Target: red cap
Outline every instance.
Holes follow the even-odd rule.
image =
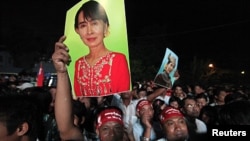
[[[115,121],[123,125],[122,115],[120,111],[116,109],[106,109],[104,110],[98,115],[96,128],[97,128],[101,127],[104,123],[111,121]]]
[[[144,100],[140,100],[137,105],[136,108],[137,111],[141,111],[140,110],[143,106],[148,105],[152,106],[151,102],[147,100],[143,99]]]
[[[164,109],[161,113],[160,117],[161,123],[163,123],[170,118],[175,117],[184,117],[184,116],[180,111],[180,110],[169,106],[165,108]]]

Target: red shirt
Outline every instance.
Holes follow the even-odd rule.
[[[130,75],[127,61],[125,55],[121,53],[115,52],[111,52],[104,56],[102,57],[92,66],[89,65],[85,58],[85,56],[78,59],[75,64],[74,83],[74,89],[76,97],[81,96],[93,97],[100,96],[105,96],[113,94],[118,92],[122,92],[130,90]]]

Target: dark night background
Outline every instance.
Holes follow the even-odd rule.
[[[190,65],[199,62],[203,62],[203,64],[210,62],[217,68],[239,72],[244,69],[247,74],[250,70],[249,63],[250,57],[248,49],[250,45],[249,38],[250,40],[250,2],[247,0],[234,0],[220,1],[216,0],[188,1],[181,1],[159,0],[150,1],[144,0],[125,0],[129,49],[130,53],[131,65],[134,74],[141,72],[147,72],[153,74],[160,66],[166,47],[168,47],[176,53],[179,57],[179,70],[184,73],[190,71]],[[7,50],[14,54],[15,62],[17,66],[27,67],[31,66],[41,58],[50,58],[54,48],[54,44],[63,33],[66,11],[80,0],[25,0],[19,1],[15,0],[13,1],[1,1],[1,36],[0,41],[1,49]],[[138,65],[140,71],[136,70]]]

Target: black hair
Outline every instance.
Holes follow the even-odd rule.
[[[79,120],[78,125],[81,131],[83,131],[84,127],[84,124],[82,124],[82,118],[85,117],[86,119],[87,114],[87,110],[85,106],[85,104],[78,100],[73,99],[72,102],[72,106],[73,104],[72,109],[73,115],[77,116]]]
[[[160,121],[160,120],[159,116],[162,111],[161,106],[165,104],[165,101],[164,101],[160,99],[155,99],[152,104],[154,111],[154,115],[153,120],[156,121]]]
[[[192,100],[196,101],[195,96],[186,95],[188,96],[184,98],[180,101],[180,108],[183,108],[185,104],[185,101],[188,100]]]
[[[85,19],[88,20],[90,19],[95,20],[101,20],[109,26],[109,22],[108,17],[103,6],[99,3],[97,1],[91,0],[89,1],[84,3],[78,10],[75,17],[75,22],[74,27],[77,28],[78,28],[78,17],[81,12],[85,13],[84,14]]]
[[[28,91],[23,91],[25,92],[36,99],[38,103],[36,103],[40,106],[41,112],[46,113],[50,112],[48,111],[50,106],[50,104],[52,101],[52,96],[48,90],[42,87],[31,87],[33,88],[29,88]]]
[[[39,128],[40,129],[42,121],[42,116],[35,99],[29,95],[16,93],[18,94],[5,95],[1,95],[0,98],[0,122],[2,122],[6,123],[6,126],[8,134],[9,135],[13,134],[23,123],[27,123],[29,128],[28,132],[25,135],[34,140],[39,137],[38,136],[39,131],[40,132]]]
[[[72,101],[73,103],[73,114],[76,115],[80,120],[84,115],[84,118],[87,114],[87,110],[84,103],[83,103],[78,100],[73,99]]]
[[[208,120],[206,123],[207,126],[217,125],[218,119],[218,108],[215,106],[205,105],[207,106],[202,107],[200,112],[199,119],[203,120],[202,119],[202,115],[205,115],[210,118]]]
[[[226,104],[239,100],[248,100],[248,97],[244,94],[238,93],[240,92],[234,92],[234,93],[226,95],[224,99],[225,104]]]
[[[180,106],[181,102],[180,98],[175,96],[171,96],[169,99],[169,104],[172,102],[176,101]]]
[[[196,101],[198,99],[202,99],[202,98],[206,100],[207,103],[209,100],[207,95],[203,92],[204,93],[201,93],[195,96]]]

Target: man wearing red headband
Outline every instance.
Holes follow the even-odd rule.
[[[136,110],[136,114],[138,118],[138,119],[133,126],[133,131],[134,137],[136,141],[147,141],[151,140],[152,141],[156,139],[156,134],[153,128],[153,118],[154,112],[153,107],[150,101],[146,100],[147,99],[142,99],[137,103]]]
[[[99,137],[100,141],[123,141],[124,135],[124,127],[122,111],[118,108],[114,106],[111,106],[107,107],[103,107],[103,109],[99,109],[101,110],[97,113],[97,116],[95,124],[96,128],[96,132]]]
[[[189,133],[187,124],[185,119],[183,115],[178,109],[171,107],[166,107],[161,113],[160,118],[161,124],[165,133],[165,138],[163,138],[156,141],[188,141],[189,137]]]

